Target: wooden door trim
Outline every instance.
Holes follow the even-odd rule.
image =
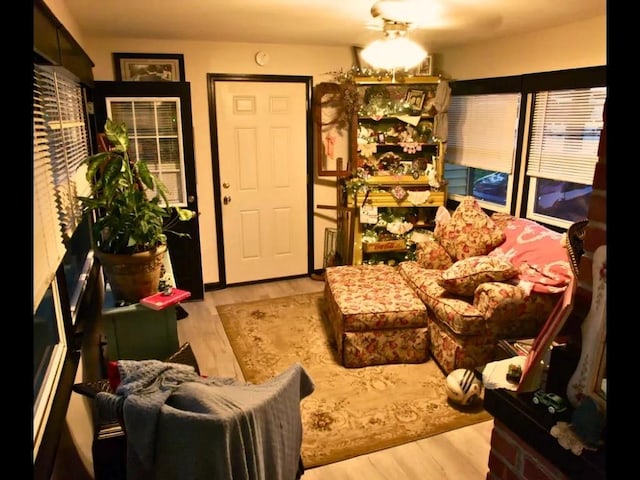
[[[216,74],[208,73],[207,78],[208,104],[209,108],[213,191],[214,201],[219,282],[215,284],[215,288],[225,288],[227,284],[222,215],[220,165],[218,150],[219,145],[217,130],[216,95],[215,82],[261,82],[290,83],[303,83],[306,87],[306,127],[307,203],[307,276],[314,271],[314,242],[313,211],[314,198],[313,193],[313,170],[314,166],[313,157],[313,125],[311,103],[313,83],[313,76],[287,75]],[[205,285],[205,290],[209,290],[212,285]]]

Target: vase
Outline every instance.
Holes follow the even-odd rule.
[[[164,257],[167,249],[167,245],[161,245],[152,250],[131,254],[114,254],[102,252],[96,249],[95,254],[103,268],[106,279],[110,286],[115,300],[130,303],[136,303],[143,298],[158,293]]]

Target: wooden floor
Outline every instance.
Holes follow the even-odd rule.
[[[306,470],[302,480],[426,480],[485,480],[487,473],[491,431],[494,424],[492,420],[396,447],[353,458],[340,462]],[[228,341],[216,310],[216,305],[230,304],[269,298],[274,298],[308,292],[322,291],[325,283],[305,277],[291,280],[270,282],[206,292],[204,300],[181,304],[190,315],[178,321],[178,334],[181,342],[190,342],[203,374],[244,378]]]

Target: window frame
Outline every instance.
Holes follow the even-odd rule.
[[[526,169],[528,165],[528,153],[533,127],[533,122],[528,120],[533,118],[534,101],[536,93],[560,90],[585,89],[597,87],[607,87],[606,74],[606,66],[600,66],[523,75],[523,92],[526,96],[528,119],[526,133],[526,148],[523,152],[521,162],[524,168],[523,175],[522,201],[518,210],[519,216],[533,220],[546,225],[560,229],[567,229],[572,222],[570,221],[534,212],[537,178],[527,174]],[[605,104],[608,93],[608,90],[605,94]]]
[[[34,362],[42,362],[42,370],[34,371],[33,398],[33,445],[32,458],[35,470],[48,469],[53,462],[79,360],[79,343],[85,322],[80,311],[85,300],[95,292],[89,284],[97,278],[98,264],[93,262],[90,235],[80,239],[77,227],[82,216],[78,209],[70,217],[63,207],[79,202],[74,201],[73,176],[81,174],[77,167],[92,148],[90,140],[91,124],[87,106],[87,86],[80,83],[74,75],[60,67],[52,67],[35,54],[33,64],[34,157],[33,252],[34,289],[32,303],[34,322],[39,307],[44,300],[52,302],[53,315],[44,315],[50,323],[45,326],[56,330],[57,340],[52,336],[43,342],[42,357],[36,359],[34,350]],[[60,159],[48,150],[54,138],[59,141],[64,135],[50,135],[51,129],[46,126],[51,120],[47,103],[55,102],[55,96],[40,93],[42,88],[52,88],[52,83],[45,87],[37,79],[37,70],[51,72],[55,90],[55,76],[62,75],[66,81],[75,83],[72,94],[76,96],[75,108],[82,108],[82,120],[75,120],[73,141],[59,146]],[[70,277],[67,269],[70,253],[69,244],[75,241],[80,243],[80,254],[87,256],[77,261],[79,268]],[[68,169],[68,165],[75,165],[75,171],[58,177],[63,183],[56,183],[54,168]],[[53,200],[60,189],[68,191],[66,203]],[[78,129],[86,132],[80,136],[86,147],[78,151]],[[44,236],[52,241],[44,248],[38,244]],[[65,150],[70,144],[73,150],[71,157]],[[39,340],[34,329],[33,346]],[[36,216],[36,212],[42,213],[44,217]],[[72,164],[67,162],[74,155]],[[72,223],[66,222],[71,217]]]
[[[535,187],[526,174],[528,142],[531,137],[532,96],[536,92],[550,90],[588,88],[606,86],[606,65],[511,76],[454,81],[450,82],[452,90],[452,97],[458,95],[475,95],[503,93],[522,93],[515,152],[515,163],[507,187],[507,200],[505,206],[478,199],[478,203],[486,210],[509,213],[513,215],[538,221],[548,226],[559,230],[566,229],[571,222],[558,220],[552,217],[528,214],[528,205]],[[448,192],[447,206],[451,209],[455,208],[464,195],[452,194]],[[471,185],[467,186],[470,195]]]
[[[521,169],[522,141],[524,135],[522,125],[526,116],[526,96],[522,91],[522,75],[495,77],[450,82],[452,90],[452,97],[458,95],[468,95],[521,94],[518,119],[518,125],[516,135],[513,167],[508,180],[506,201],[504,206],[493,202],[477,199],[480,206],[485,209],[498,212],[513,213],[516,208],[517,194]],[[448,194],[448,200],[447,204],[450,208],[454,209],[465,195],[453,194]],[[473,188],[468,184],[469,189]]]

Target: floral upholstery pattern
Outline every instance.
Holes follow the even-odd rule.
[[[327,268],[324,294],[327,305],[327,316],[332,328],[339,356],[345,367],[357,367],[388,363],[417,363],[426,361],[428,357],[428,334],[427,325],[428,319],[425,305],[411,288],[403,281],[401,276],[395,268],[388,265],[355,265],[331,267]]]
[[[416,244],[416,261],[421,267],[429,269],[446,269],[452,266],[454,262],[441,244],[434,239],[429,241],[421,242]]]
[[[520,286],[502,282],[487,282],[478,286],[474,293],[473,304],[490,323],[490,328],[498,338],[523,338],[536,336],[553,309],[561,295],[535,293],[527,294]]]
[[[494,360],[496,351],[496,339],[491,336],[483,336],[479,335],[471,336],[464,336],[456,335],[449,331],[446,326],[441,324],[435,319],[431,319],[429,328],[430,332],[430,345],[431,353],[440,367],[447,373],[459,368],[468,368],[472,369]]]
[[[504,231],[496,225],[490,217],[483,211],[474,197],[464,197],[447,223],[438,227],[434,234],[436,238],[454,260],[460,260],[471,256],[486,255],[499,245],[504,242],[506,237]]]
[[[378,330],[372,330],[365,332],[345,332],[343,339],[343,366],[351,368],[355,368],[374,365],[397,363],[422,363],[428,360],[429,344],[429,337],[428,326],[419,328],[413,328]]]
[[[325,296],[327,307],[327,317],[335,338],[338,355],[344,366],[357,367],[389,363],[419,363],[427,360],[429,353],[446,373],[458,368],[473,368],[493,360],[498,339],[537,336],[565,288],[566,273],[571,274],[568,252],[560,240],[561,235],[533,222],[504,214],[486,215],[473,197],[466,197],[448,220],[443,212],[434,235],[435,240],[418,243],[416,250],[416,261],[403,261],[396,268],[388,265],[362,265],[331,267],[326,268]]]
[[[477,286],[472,298],[453,294],[449,292],[439,284],[444,271],[422,268],[415,262],[408,261],[399,263],[398,270],[404,279],[415,291],[428,308],[429,315],[430,345],[431,354],[446,373],[457,368],[472,368],[493,359],[497,340],[501,338],[532,337],[537,334],[551,312],[559,297],[555,295],[535,293],[529,294],[517,285],[504,282],[484,282]]]
[[[443,271],[424,269],[418,266],[416,262],[406,261],[399,264],[398,269],[406,282],[412,287],[429,310],[431,318],[435,317],[441,320],[453,332],[459,335],[489,335],[488,325],[482,313],[467,299],[451,294],[438,284]]]
[[[439,285],[451,293],[464,296],[473,296],[475,290],[477,286],[485,282],[495,281],[500,282],[509,280],[517,276],[518,270],[508,260],[499,257],[479,256],[473,256],[458,261],[443,272],[441,277],[438,281]]]

